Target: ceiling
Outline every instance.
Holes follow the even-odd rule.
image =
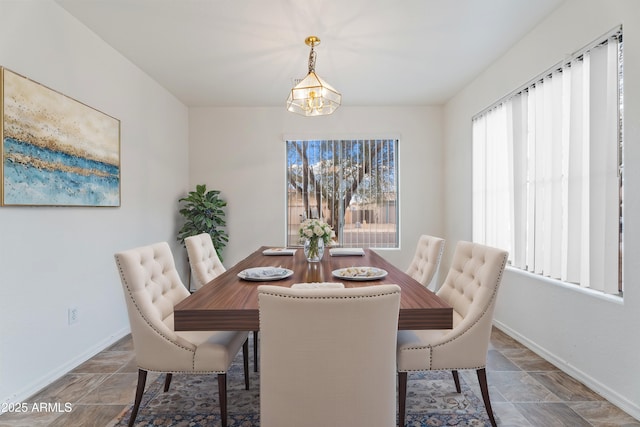
[[[561,4],[563,0],[213,0],[55,0],[67,11],[188,106],[283,106],[295,79],[302,79],[308,71],[309,48],[303,41],[309,35],[319,36],[321,43],[317,48],[316,73],[343,94],[343,105],[355,106],[370,105],[438,105],[447,101]]]

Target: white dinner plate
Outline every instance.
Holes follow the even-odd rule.
[[[293,274],[293,271],[289,269],[278,267],[257,267],[253,268],[249,268],[242,271],[237,274],[238,277],[244,280],[253,281],[269,281],[280,280],[289,277]]]
[[[379,268],[373,267],[349,267],[335,270],[331,273],[335,276],[345,280],[360,281],[377,280],[383,278],[387,276],[387,271]]]

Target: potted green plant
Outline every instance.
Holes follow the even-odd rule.
[[[209,233],[219,258],[222,262],[221,254],[228,241],[228,235],[223,228],[226,224],[225,219],[225,213],[223,209],[228,203],[220,198],[220,191],[216,190],[211,190],[207,191],[206,185],[197,185],[195,191],[190,191],[187,196],[179,199],[179,202],[184,202],[183,207],[178,212],[184,217],[185,221],[178,233],[177,240],[184,245],[184,238],[203,233]]]

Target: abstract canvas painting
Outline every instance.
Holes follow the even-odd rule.
[[[2,177],[0,188],[1,197],[0,204],[6,206],[86,206],[115,207],[120,206],[120,121],[82,103],[5,68],[0,68],[0,90],[2,123],[0,129],[1,159],[0,170]]]

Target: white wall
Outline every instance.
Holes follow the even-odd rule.
[[[191,108],[189,112],[190,132],[190,169],[189,180],[192,188],[204,182],[209,189],[218,189],[228,203],[227,216],[230,241],[223,255],[225,265],[232,265],[262,245],[285,245],[286,216],[285,181],[286,164],[284,136],[306,138],[399,137],[401,250],[379,250],[379,253],[402,269],[407,267],[415,250],[419,234],[442,235],[442,116],[440,107],[341,107],[331,116],[308,118],[288,113],[283,107],[263,108]]]
[[[640,201],[636,196],[640,191],[640,87],[640,4],[637,0],[569,0],[449,102],[445,107],[445,188],[446,236],[449,241],[471,239],[471,116],[478,112],[577,50],[618,25],[623,23],[625,58],[625,212],[625,288],[624,301],[606,300],[541,278],[511,270],[505,273],[495,314],[496,323],[507,332],[530,346],[534,350],[576,377],[634,416],[640,419],[640,372],[638,365],[640,338],[636,331],[640,321],[640,265],[636,260],[640,258]]]
[[[115,251],[159,241],[169,241],[175,250],[181,250],[175,239],[177,227],[177,199],[188,191],[188,111],[183,105],[50,0],[1,0],[0,5],[0,64],[121,120],[121,152],[122,204],[121,208],[19,207],[0,207],[0,402],[20,401],[127,333],[129,328],[122,290],[113,257]],[[67,309],[72,306],[79,308],[80,321],[70,327],[67,321]]]

